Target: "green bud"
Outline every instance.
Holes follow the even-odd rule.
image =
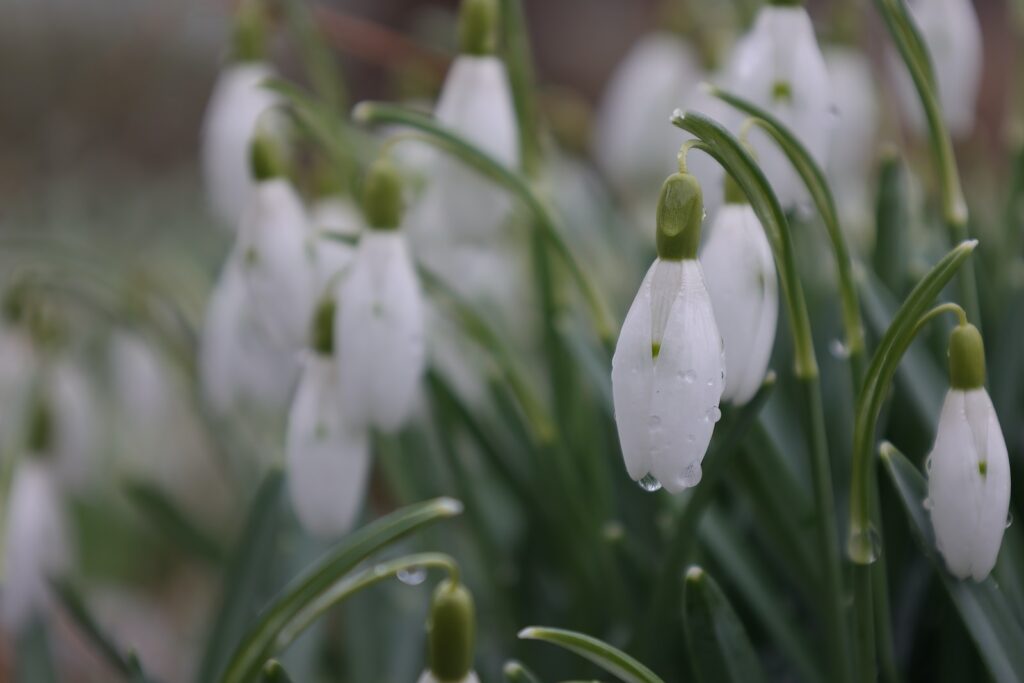
[[[471,55],[489,55],[495,53],[498,13],[496,0],[463,0],[460,11],[459,22],[459,43],[461,53]]]
[[[446,580],[440,583],[434,593],[430,616],[427,626],[430,668],[434,676],[442,683],[461,681],[472,670],[475,632],[475,616],[472,595],[463,585]]]
[[[334,320],[336,308],[336,304],[333,298],[325,297],[318,305],[314,313],[312,324],[310,343],[312,349],[317,353],[323,355],[332,355],[334,346],[333,339]]]
[[[981,388],[985,383],[985,356],[983,340],[979,331],[973,324],[965,323],[957,326],[950,335],[948,356],[949,362],[950,384],[953,389],[966,390]]]
[[[362,206],[368,226],[375,229],[394,229],[399,227],[403,215],[402,184],[401,177],[392,162],[385,158],[380,158],[372,164],[364,181]]]
[[[676,173],[669,177],[664,183],[660,193],[656,219],[657,223],[656,242],[658,257],[667,260],[695,259],[701,236],[701,225],[704,215],[701,187],[696,178],[690,174]]]
[[[286,175],[286,165],[280,147],[268,136],[258,132],[253,138],[250,144],[250,164],[252,176],[258,181],[268,180]]]
[[[254,61],[261,61],[264,57],[266,49],[267,33],[267,20],[266,11],[259,0],[249,0],[241,3],[236,13],[235,22],[232,38],[232,60],[237,62]]]

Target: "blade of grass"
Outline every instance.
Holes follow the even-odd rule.
[[[664,683],[655,673],[627,654],[595,638],[581,633],[555,628],[533,626],[524,629],[518,633],[519,639],[538,640],[550,643],[572,652],[588,660],[626,683]]]

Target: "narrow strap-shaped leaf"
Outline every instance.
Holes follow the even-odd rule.
[[[260,618],[234,653],[223,679],[224,683],[246,683],[254,679],[268,658],[279,634],[301,613],[326,590],[366,558],[397,540],[427,525],[460,514],[462,506],[459,501],[447,497],[405,507],[350,534],[309,570],[290,584],[284,591],[265,608]]]
[[[212,564],[219,564],[223,559],[223,553],[219,544],[191,521],[163,492],[153,485],[143,482],[127,482],[124,488],[128,497],[142,513],[152,526],[168,540],[195,557]]]
[[[626,683],[663,683],[661,678],[641,663],[625,653],[593,637],[580,633],[561,629],[544,627],[529,627],[522,630],[518,635],[520,639],[539,640],[556,645],[572,652],[588,660]]]
[[[880,450],[881,458],[906,512],[912,533],[927,558],[932,562],[993,678],[1001,683],[1024,681],[1024,629],[1011,611],[1008,602],[991,576],[981,582],[957,580],[946,571],[943,561],[936,548],[932,525],[924,507],[924,501],[927,495],[927,483],[913,465],[892,444],[884,443]]]
[[[743,626],[726,597],[712,577],[699,567],[691,567],[686,574],[683,605],[684,615],[684,628],[689,655],[698,679],[706,683],[755,683],[766,680],[760,663]]]
[[[875,217],[876,223],[873,267],[879,278],[889,290],[899,295],[905,291],[907,258],[906,242],[909,213],[908,181],[903,161],[894,150],[885,152],[879,166]]]

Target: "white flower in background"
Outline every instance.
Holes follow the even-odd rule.
[[[664,183],[658,207],[658,256],[644,279],[623,324],[612,361],[612,385],[615,416],[626,467],[630,477],[653,491],[659,484],[672,493],[697,485],[701,477],[701,463],[710,441],[715,424],[721,416],[719,405],[725,382],[723,347],[701,265],[696,259],[703,210],[699,186],[692,175],[675,174]]]
[[[370,461],[369,439],[365,431],[352,429],[343,418],[336,367],[332,356],[313,350],[305,360],[305,367],[290,412],[287,429],[286,448],[288,488],[292,505],[304,529],[317,537],[335,538],[344,534],[352,528],[362,507]]]
[[[909,0],[908,7],[927,47],[937,83],[938,95],[946,125],[954,138],[969,135],[974,126],[976,100],[979,92],[983,65],[983,40],[979,20],[971,0]],[[914,129],[923,135],[927,133],[928,127],[916,88],[908,71],[897,55],[893,54],[891,59],[897,80],[897,92],[904,111]]]
[[[712,226],[710,236],[700,256],[706,275],[708,289],[725,350],[726,381],[722,399],[740,405],[750,401],[763,382],[774,343],[778,313],[778,296],[775,265],[771,249],[762,227],[750,205],[734,196],[731,203],[727,202],[718,212]]]
[[[848,47],[830,46],[824,52],[830,80],[836,115],[836,130],[841,132],[832,136],[826,173],[835,197],[842,224],[846,231],[862,248],[867,248],[868,235],[874,218],[869,186],[872,164],[877,156],[875,143],[879,119],[879,105],[869,63],[862,52]]]
[[[216,413],[226,415],[251,406],[268,413],[277,413],[285,409],[299,369],[293,352],[282,348],[272,340],[253,307],[239,261],[241,256],[233,253],[225,264],[208,302],[201,335],[199,361],[204,395]]]
[[[604,173],[618,190],[628,197],[649,201],[658,190],[663,179],[676,169],[676,153],[679,143],[679,131],[669,124],[669,117],[676,108],[683,107],[688,96],[703,77],[698,56],[681,36],[664,30],[643,37],[637,41],[616,68],[608,82],[601,100],[594,135],[595,155]]]
[[[8,502],[2,587],[0,591],[0,618],[7,629],[18,631],[28,626],[34,617],[40,617],[48,611],[51,601],[49,582],[50,578],[60,578],[70,567],[72,558],[68,533],[53,471],[42,455],[30,454],[23,457],[16,465]]]
[[[766,110],[777,118],[799,138],[820,166],[826,166],[830,138],[834,128],[833,101],[825,61],[818,46],[811,21],[804,7],[767,5],[761,8],[749,33],[738,43],[727,70],[726,88]],[[783,206],[789,208],[802,203],[808,196],[802,182],[785,155],[765,133],[755,128],[750,133],[750,141],[756,152],[766,176]]]
[[[97,426],[99,422],[95,396],[88,379],[81,369],[68,359],[59,359],[45,372],[53,418],[52,451],[54,472],[62,486],[72,491],[83,491],[96,474]]]
[[[946,396],[939,419],[934,447],[928,458],[928,502],[938,549],[951,573],[961,579],[984,580],[995,565],[1007,521],[1010,493],[1010,474],[1007,447],[992,403],[984,386],[984,355],[981,337],[974,325],[962,324],[952,332],[949,349],[951,387]]]
[[[365,212],[369,229],[361,237],[353,263],[338,289],[334,337],[344,412],[352,427],[362,429],[373,427],[392,432],[401,427],[411,414],[425,366],[424,307],[420,286],[404,235],[398,228],[401,221],[401,180],[389,161],[379,160],[370,169],[365,184]]]

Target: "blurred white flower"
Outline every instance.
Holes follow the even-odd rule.
[[[652,206],[651,198],[656,195],[664,178],[676,169],[676,153],[681,142],[679,131],[670,124],[669,117],[676,108],[684,107],[686,98],[703,77],[697,54],[681,36],[665,31],[658,31],[643,37],[636,42],[612,74],[602,97],[594,133],[595,155],[605,175],[622,194],[645,202],[646,207]]]
[[[331,539],[340,536],[352,528],[362,507],[370,461],[369,441],[365,431],[353,429],[344,421],[335,364],[331,356],[311,351],[305,360],[305,367],[289,415],[286,444],[288,486],[292,505],[304,529],[312,535]]]
[[[658,259],[651,266],[624,321],[612,361],[612,384],[615,415],[627,471],[631,478],[652,489],[659,485],[674,493],[696,485],[701,480],[701,462],[707,450],[715,424],[720,418],[719,404],[725,383],[723,348],[700,262],[692,259],[678,261]]]
[[[267,63],[254,61],[229,64],[223,69],[216,82],[207,107],[202,126],[201,160],[204,181],[211,205],[224,226],[232,231],[236,229],[254,182],[250,165],[250,144],[263,115],[278,103],[279,99],[273,92],[262,87],[262,83],[275,74]],[[266,125],[275,125],[271,114]]]
[[[990,573],[996,561],[1007,520],[1010,492],[1010,476],[1007,447],[992,403],[986,390],[982,387],[970,390],[950,389],[947,394],[938,423],[935,445],[929,457],[928,500],[938,548],[950,572],[961,579],[970,577],[979,582]]]
[[[424,306],[419,284],[403,233],[396,230],[370,229],[361,238],[353,264],[338,290],[334,338],[341,390],[342,404],[350,426],[360,429],[375,427],[385,431],[393,431],[401,427],[412,411],[424,366]]]
[[[719,210],[712,227],[710,236],[701,254],[701,260],[706,276],[708,289],[725,350],[726,380],[722,399],[738,405],[750,400],[763,382],[773,347],[778,315],[778,296],[775,265],[771,249],[762,227],[750,205],[745,203],[728,203]]]
[[[8,504],[5,542],[3,582],[0,594],[0,618],[7,629],[18,631],[28,626],[34,617],[40,617],[48,611],[51,598],[49,584],[50,578],[59,578],[71,567],[72,555],[64,515],[50,463],[37,454],[30,454],[23,457],[16,465]]]
[[[938,89],[938,96],[946,125],[954,138],[969,135],[974,126],[975,106],[980,87],[983,62],[983,40],[979,20],[971,0],[909,0],[908,7],[928,49]],[[891,58],[897,81],[897,93],[905,114],[916,131],[923,135],[927,133],[928,127],[916,88],[905,66],[895,53]]]
[[[818,46],[810,18],[803,6],[784,6],[766,5],[761,8],[751,30],[738,43],[727,70],[726,85],[729,90],[747,99],[775,116],[800,139],[820,166],[826,167],[830,137],[834,129],[831,88],[824,58]],[[754,127],[749,139],[757,154],[759,162],[783,206],[789,209],[809,199],[801,180],[782,151],[765,133]]]
[[[302,202],[289,181],[283,178],[272,178],[257,182],[251,193],[240,223],[237,245],[252,303],[271,335],[289,348],[302,349],[308,337],[310,322],[318,293],[315,243]]]

